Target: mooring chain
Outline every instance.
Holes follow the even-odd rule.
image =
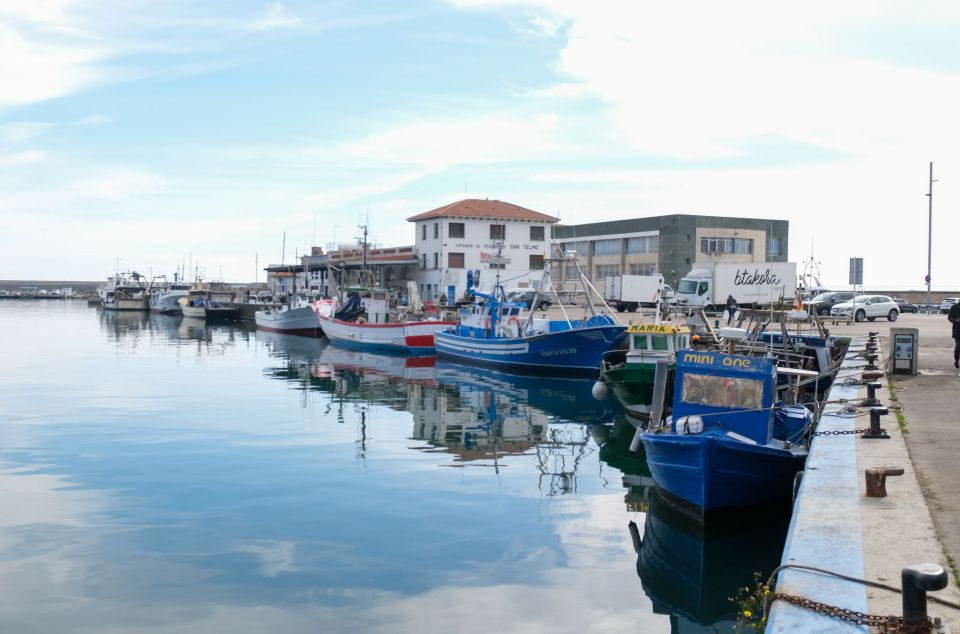
[[[828,604],[818,602],[808,598],[781,593],[777,593],[772,596],[771,601],[779,599],[806,609],[854,624],[878,628],[879,634],[928,634],[933,631],[934,624],[932,619],[928,616],[925,621],[915,625],[906,626],[903,622],[903,618],[896,616],[880,616],[868,614]]]
[[[870,431],[869,427],[864,429],[847,430],[825,431],[821,431],[813,432],[810,436],[820,436],[843,435],[849,435],[862,434]]]

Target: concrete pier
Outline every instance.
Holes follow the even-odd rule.
[[[866,408],[858,408],[856,414],[845,410],[848,405],[860,403],[867,395],[866,387],[859,385],[865,361],[861,358],[868,330],[881,332],[881,362],[889,356],[889,325],[920,327],[919,375],[884,376],[876,396],[892,411],[880,421],[890,439],[864,439],[861,434],[822,435],[814,439],[795,506],[782,563],[807,565],[900,588],[900,569],[917,563],[936,563],[950,569],[945,551],[955,558],[954,534],[934,526],[949,526],[957,533],[956,508],[942,503],[932,493],[957,500],[960,464],[956,451],[947,460],[939,446],[956,448],[960,440],[960,425],[955,414],[959,396],[957,372],[943,370],[944,329],[949,337],[949,325],[943,315],[905,315],[895,324],[870,323],[831,327],[832,334],[854,336],[853,343],[833,388],[819,427],[820,431],[850,431],[870,427]],[[783,570],[776,591],[871,615],[902,615],[902,595],[807,571]],[[868,632],[867,628],[779,600],[773,604],[767,632]],[[903,475],[886,477],[886,497],[867,497],[865,471],[879,467],[903,469]],[[960,632],[960,611],[929,602],[928,614],[941,617],[954,632]],[[948,588],[932,594],[960,604],[956,579],[952,578]],[[931,454],[913,463],[907,443],[914,439],[923,440],[915,454]],[[910,440],[904,438],[895,411],[901,404]],[[925,494],[918,473],[937,473]],[[891,401],[888,385],[892,385],[899,401]],[[952,370],[952,342],[949,338],[950,365]],[[944,385],[944,376],[949,375],[949,386]]]

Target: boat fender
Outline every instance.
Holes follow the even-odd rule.
[[[703,419],[699,416],[694,415],[683,417],[676,422],[676,433],[680,435],[700,434],[703,430]]]
[[[606,400],[609,395],[609,389],[605,382],[597,380],[594,384],[591,391],[593,396],[596,400]]]

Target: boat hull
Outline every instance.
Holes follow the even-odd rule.
[[[279,310],[262,310],[254,313],[254,319],[258,330],[311,337],[319,337],[322,333],[319,320],[310,306],[298,308]]]
[[[150,305],[151,312],[162,314],[182,314],[182,310],[178,300],[187,295],[187,291],[174,291],[161,294],[151,300]]]
[[[653,385],[656,372],[656,364],[640,363],[632,363],[605,370],[601,372],[600,380],[605,382],[619,402],[629,414],[643,418],[649,418],[653,396]]]
[[[332,343],[363,349],[402,352],[414,354],[435,354],[435,335],[439,332],[455,326],[454,322],[438,321],[419,321],[390,324],[373,324],[341,321],[330,317],[322,317],[319,322],[323,332]]]
[[[147,297],[139,298],[122,298],[114,297],[112,302],[103,305],[106,310],[123,311],[144,311],[149,309],[149,301]]]
[[[436,346],[438,356],[474,363],[509,369],[520,372],[554,374],[559,373],[597,376],[601,355],[621,344],[625,334],[625,327],[617,325],[601,325],[544,333],[525,337],[483,338],[466,337],[451,331],[436,333]]]
[[[206,309],[202,306],[193,306],[185,305],[180,307],[181,309],[183,316],[188,317],[202,319],[206,319]]]
[[[789,449],[748,443],[733,439],[718,430],[711,430],[698,434],[685,435],[645,432],[641,437],[646,453],[648,466],[659,488],[670,496],[707,511],[715,509],[790,502],[792,495],[795,476],[803,467],[806,455],[800,448]]]

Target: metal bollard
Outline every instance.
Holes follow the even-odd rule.
[[[882,384],[878,382],[871,382],[866,384],[867,390],[867,398],[862,401],[860,405],[865,407],[882,405],[881,401],[876,396],[876,390],[882,387]]]
[[[870,429],[861,436],[865,439],[889,439],[890,437],[888,433],[884,429],[880,427],[880,416],[888,414],[888,409],[884,407],[874,407],[870,409]]]
[[[942,566],[930,563],[912,565],[901,570],[903,622],[905,627],[915,627],[925,623],[927,619],[927,605],[926,592],[940,590],[946,587],[948,583],[948,575]]]
[[[865,367],[866,370],[878,370],[876,363],[879,355],[875,353],[866,354],[867,364]]]
[[[885,485],[886,476],[898,476],[904,474],[904,468],[886,467],[881,467],[877,468],[869,468],[865,470],[866,497],[887,497]]]

